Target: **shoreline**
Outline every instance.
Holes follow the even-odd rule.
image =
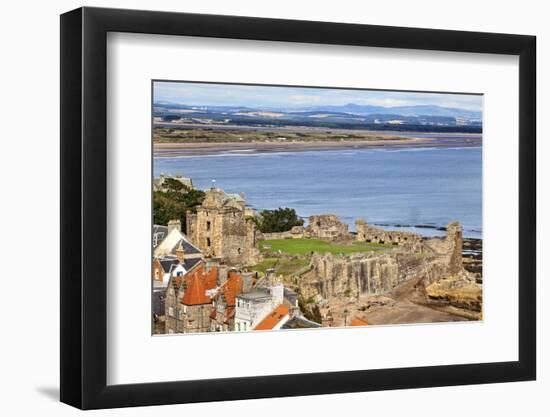
[[[451,138],[447,137],[441,138],[433,137],[427,138],[409,137],[386,139],[364,140],[319,141],[289,142],[271,142],[262,141],[203,143],[186,143],[176,142],[172,143],[166,142],[153,144],[153,154],[154,158],[161,157],[205,156],[232,153],[239,155],[249,155],[265,153],[315,151],[346,149],[391,148],[410,148],[427,146],[432,147],[481,147],[481,137],[463,137]]]

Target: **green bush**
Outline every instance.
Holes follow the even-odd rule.
[[[305,222],[298,217],[295,210],[290,208],[279,208],[274,210],[265,210],[261,211],[259,217],[256,221],[261,232],[266,233],[283,232],[291,230],[295,226],[302,226]]]

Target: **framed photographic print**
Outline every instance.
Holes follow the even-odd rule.
[[[61,15],[61,242],[61,401],[85,409],[533,380],[536,374],[535,73],[535,38],[530,36],[112,9],[82,8]]]

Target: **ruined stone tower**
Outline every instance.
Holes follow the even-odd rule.
[[[230,264],[251,264],[256,262],[260,254],[256,246],[256,224],[246,215],[245,202],[243,196],[228,194],[218,188],[213,188],[207,191],[202,205],[197,208],[196,214],[188,212],[186,216],[187,220],[187,230],[189,239],[202,250],[205,256],[220,258]]]

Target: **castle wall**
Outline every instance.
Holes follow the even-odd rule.
[[[348,225],[341,222],[338,216],[330,214],[324,215],[314,215],[309,217],[308,225],[305,229],[305,237],[333,240],[345,239],[349,237]]]
[[[404,281],[414,278],[421,278],[425,285],[453,275],[463,273],[462,258],[462,233],[459,223],[451,223],[447,230],[447,235],[445,239],[430,239],[418,252],[401,249],[366,255],[362,254],[354,254],[346,256],[336,256],[329,253],[323,255],[315,254],[311,260],[312,269],[300,278],[300,290],[303,297],[308,298],[320,294],[323,298],[340,297],[359,297],[365,295],[376,295],[388,292]]]
[[[390,244],[401,246],[407,246],[413,248],[419,244],[422,240],[422,237],[418,234],[407,232],[386,230],[382,228],[369,225],[363,220],[358,220],[356,223],[356,229],[357,233],[356,238],[357,241],[373,243]]]

